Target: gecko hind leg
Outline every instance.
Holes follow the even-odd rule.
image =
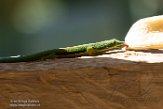
[[[101,52],[100,52],[92,46],[88,47],[87,47],[86,51],[89,56],[94,56],[102,54]]]

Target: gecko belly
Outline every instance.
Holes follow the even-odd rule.
[[[163,15],[159,15],[161,16],[157,16],[145,18],[138,21],[132,25],[125,38],[125,42],[128,46],[127,50],[128,49],[138,50],[155,49],[163,49]]]

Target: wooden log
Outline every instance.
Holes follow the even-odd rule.
[[[42,109],[162,109],[163,107],[163,54],[159,51],[153,51],[147,52],[141,51],[137,52],[133,51],[129,51],[125,52],[121,51],[112,51],[106,54],[100,56],[75,58],[67,58],[35,62],[6,63],[0,63],[0,107],[3,109],[18,108],[23,108],[27,109],[31,108]]]

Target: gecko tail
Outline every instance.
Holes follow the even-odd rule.
[[[16,56],[2,57],[0,57],[0,63],[9,63],[22,62],[32,61],[35,59],[27,56],[22,55],[18,55]]]
[[[21,59],[19,59],[23,56],[20,55],[18,55],[16,56],[3,57],[0,57],[0,63],[10,63],[17,62],[21,62]]]

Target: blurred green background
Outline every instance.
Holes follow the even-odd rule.
[[[28,54],[50,49],[69,46],[86,43],[99,41],[114,38],[118,39],[123,40],[128,30],[133,23],[137,20],[141,18],[162,14],[163,10],[162,4],[163,4],[162,0],[0,0],[0,56],[5,56],[21,54]]]

